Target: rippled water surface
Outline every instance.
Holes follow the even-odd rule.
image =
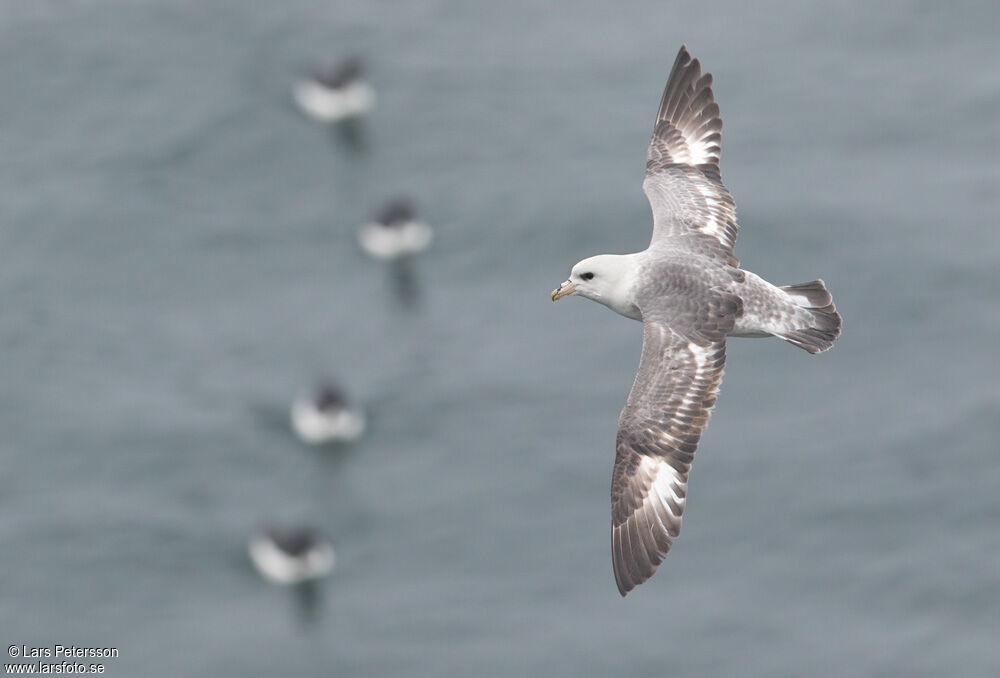
[[[1000,673],[1000,360],[1000,190],[1000,12],[988,3],[944,9],[905,3],[703,5],[648,3],[284,3],[2,0],[0,15],[0,641],[115,646],[107,675],[381,675],[988,676]],[[644,248],[651,224],[640,184],[653,114],[676,50],[684,41],[713,73],[724,119],[723,176],[740,206],[742,264],[779,284],[824,277],[846,321],[835,350],[816,358],[776,340],[733,340],[719,405],[693,466],[683,535],[655,578],[622,601],[610,565],[608,492],[617,418],[638,361],[640,326],[581,299],[552,304],[547,293],[586,255]],[[312,522],[334,540],[340,561],[312,605],[257,578],[245,557],[245,537],[262,520]],[[303,118],[292,106],[288,84],[301,67],[356,51],[365,54],[380,101],[358,137],[346,140]],[[358,254],[353,230],[385,196],[412,194],[436,229],[435,244],[417,263],[418,302],[401,306],[386,271]],[[287,431],[285,410],[297,391],[325,375],[339,377],[372,412],[371,433],[350,451],[305,450]]]

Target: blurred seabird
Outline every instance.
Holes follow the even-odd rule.
[[[300,78],[293,84],[293,95],[302,112],[321,122],[332,123],[365,115],[372,109],[375,99],[374,89],[363,79],[363,64],[359,57],[349,57],[331,71],[325,72],[314,71],[308,75]]]
[[[332,442],[351,442],[356,440],[363,434],[366,424],[364,412],[359,408],[350,404],[341,390],[336,386],[329,384],[320,388],[314,393],[301,395],[294,400],[291,411],[291,422],[293,430],[302,441],[308,444],[318,444]]]
[[[333,569],[335,562],[335,554],[332,546],[315,532],[308,528],[281,528],[265,526],[259,529],[251,537],[248,544],[248,553],[253,564],[262,577],[274,583],[283,584],[302,584],[328,575]]]
[[[357,235],[360,246],[368,255],[376,259],[389,261],[396,260],[421,252],[430,244],[433,234],[431,227],[417,218],[412,201],[404,198],[398,198],[387,203],[375,216],[373,220],[361,226]]]

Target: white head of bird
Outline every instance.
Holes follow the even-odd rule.
[[[581,260],[572,269],[569,279],[563,282],[550,296],[554,302],[566,296],[578,295],[593,300],[610,308],[620,314],[633,319],[641,320],[641,314],[634,301],[634,290],[638,269],[637,255],[600,255]]]

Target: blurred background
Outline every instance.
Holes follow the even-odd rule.
[[[446,675],[983,676],[1000,673],[1000,458],[1000,360],[1000,228],[1000,9],[989,3],[934,7],[913,3],[467,3],[1,0],[0,22],[0,639],[13,644],[115,646],[108,675]],[[693,467],[683,533],[655,578],[622,600],[614,585],[610,557],[609,487],[617,418],[639,361],[640,326],[583,300],[551,304],[549,294],[579,258],[646,247],[652,220],[640,186],[655,107],[681,42],[712,72],[724,121],[722,173],[739,206],[741,263],[779,285],[824,277],[846,322],[834,351],[815,357],[777,340],[733,340],[719,404]],[[315,525],[337,548],[337,569],[318,587],[316,609],[304,615],[291,591],[262,581],[246,556],[246,537],[264,520]],[[292,81],[310,64],[329,65],[349,54],[362,54],[378,102],[351,141],[302,115],[291,98]],[[415,262],[416,299],[401,305],[385,267],[362,256],[354,233],[386,196],[413,195],[436,240]],[[287,409],[297,393],[329,376],[369,410],[368,434],[351,447],[309,449],[289,432]]]

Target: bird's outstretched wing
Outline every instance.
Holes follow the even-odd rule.
[[[656,117],[653,134],[647,153],[647,163],[643,189],[651,205],[654,219],[653,242],[670,237],[675,245],[710,254],[734,266],[739,264],[733,253],[737,232],[734,200],[722,182],[719,167],[722,121],[711,87],[712,75],[702,73],[698,59],[692,60],[686,48],[682,46],[669,76]]]
[[[620,417],[611,492],[612,514],[612,551],[614,572],[619,591],[623,595],[653,575],[679,533],[686,497],[688,474],[699,439],[708,421],[721,382],[725,360],[725,336],[742,310],[738,296],[719,294],[698,310],[697,317],[673,316],[678,319],[668,324],[669,313],[657,314],[644,309],[642,353],[635,381]]]

